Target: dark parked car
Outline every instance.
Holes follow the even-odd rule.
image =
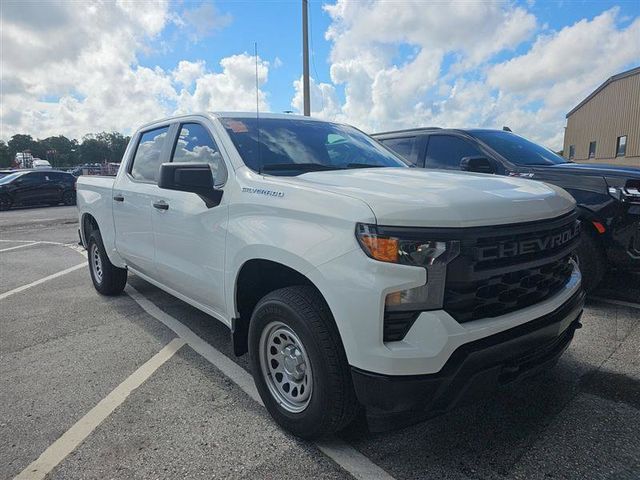
[[[75,177],[69,173],[52,170],[22,170],[10,173],[0,178],[0,210],[5,210],[17,205],[38,205],[42,204],[55,205],[62,203],[66,205],[76,205]]]
[[[529,178],[555,184],[567,190],[577,201],[582,223],[582,241],[578,251],[585,290],[589,291],[594,289],[610,266],[629,271],[640,271],[640,169],[597,164],[579,164],[568,161],[550,150],[513,133],[505,130],[421,128],[417,129],[373,134],[379,141],[418,167],[438,169],[450,169]]]

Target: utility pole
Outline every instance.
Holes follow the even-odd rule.
[[[310,116],[310,97],[309,74],[309,59],[308,36],[308,0],[302,0],[302,18],[303,26],[302,24],[303,38],[303,88],[304,110],[304,116]]]

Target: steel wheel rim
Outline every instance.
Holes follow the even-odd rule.
[[[262,331],[259,346],[259,357],[263,377],[272,396],[282,408],[291,413],[299,413],[305,410],[310,401],[313,388],[313,380],[310,360],[302,343],[294,331],[282,322],[275,321],[268,324]]]
[[[103,273],[102,262],[100,254],[97,245],[94,243],[91,248],[90,258],[91,260],[91,267],[95,278],[98,283],[102,283],[103,277]]]

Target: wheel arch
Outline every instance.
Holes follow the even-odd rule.
[[[235,278],[233,293],[234,317],[231,321],[231,332],[234,354],[240,356],[248,351],[248,331],[252,313],[259,300],[272,291],[282,288],[298,285],[306,285],[314,288],[330,309],[325,297],[315,283],[306,275],[294,267],[271,259],[261,258],[253,258],[245,261],[238,270]]]
[[[88,247],[88,239],[90,234],[92,230],[100,231],[100,229],[97,221],[91,213],[86,212],[82,214],[80,226],[82,243],[85,248]]]

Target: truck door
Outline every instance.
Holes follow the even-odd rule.
[[[220,205],[208,209],[203,200],[196,194],[187,192],[159,189],[154,199],[153,223],[155,232],[156,260],[159,281],[181,294],[224,316],[224,271],[225,243],[228,214],[228,209],[224,196]],[[211,133],[204,123],[194,121],[180,124],[173,150],[171,162],[187,162],[210,163],[216,184],[224,183],[227,171],[219,149]]]
[[[152,216],[154,212],[153,201],[159,190],[157,183],[160,165],[168,158],[168,147],[169,125],[142,132],[137,137],[137,145],[133,155],[133,159],[128,164],[125,171],[118,175],[112,192],[113,212],[116,235],[116,249],[130,267],[155,279],[155,265],[154,260],[155,250],[153,234]]]

